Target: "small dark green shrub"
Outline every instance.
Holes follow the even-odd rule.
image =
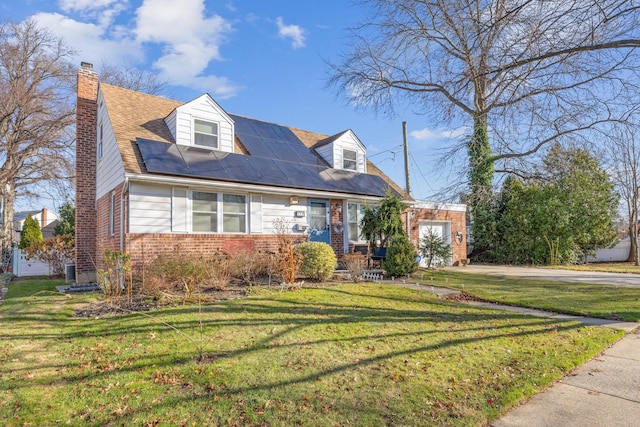
[[[325,281],[331,278],[337,266],[337,258],[331,246],[325,243],[319,242],[303,242],[296,246],[296,250],[302,255],[302,263],[300,269],[301,274],[314,280],[321,281]]]
[[[407,237],[403,235],[399,235],[394,237],[387,249],[386,253],[386,257],[383,263],[383,267],[387,275],[396,276],[404,276],[416,271],[418,265],[416,261],[417,256],[416,249],[413,244],[409,241]]]
[[[446,263],[451,256],[451,249],[450,245],[446,244],[442,238],[433,229],[429,229],[423,236],[420,241],[420,249],[422,256],[426,259],[426,268],[439,267]]]

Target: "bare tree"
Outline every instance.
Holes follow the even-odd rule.
[[[154,95],[159,95],[167,89],[169,82],[161,79],[158,75],[145,70],[139,69],[129,65],[120,66],[116,66],[104,61],[99,65],[99,75],[102,82],[132,90],[146,93]]]
[[[636,265],[640,265],[640,257],[638,241],[638,235],[639,229],[638,225],[640,204],[640,126],[632,124],[616,126],[611,130],[606,144],[611,163],[610,172],[625,206],[629,228],[630,250],[628,262],[632,262]]]
[[[69,127],[74,123],[73,96],[73,78],[76,72],[68,60],[73,53],[62,41],[46,30],[38,27],[32,19],[18,24],[8,21],[0,25],[0,196],[2,200],[2,230],[0,237],[3,250],[11,245],[13,234],[14,199],[27,192],[40,182],[55,180],[71,180],[69,163],[72,159],[73,135]]]
[[[474,241],[479,244],[483,234],[490,234],[492,229],[484,224],[496,172],[517,172],[522,166],[522,160],[537,153],[541,148],[554,141],[592,129],[602,123],[616,119],[615,114],[621,93],[636,90],[640,65],[637,49],[640,45],[640,6],[638,0],[363,0],[373,14],[360,26],[354,28],[351,48],[338,64],[333,64],[330,85],[359,107],[391,112],[397,104],[407,104],[440,122],[465,123],[473,131],[458,149],[466,148],[468,157],[467,177],[471,193],[468,199],[474,215]]]

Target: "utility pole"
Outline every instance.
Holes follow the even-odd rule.
[[[410,181],[409,158],[409,152],[407,134],[407,130],[406,121],[402,122],[403,135],[404,157],[405,170],[406,188],[406,192],[410,197],[411,193]]]

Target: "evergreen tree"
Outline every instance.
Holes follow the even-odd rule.
[[[59,213],[60,219],[60,223],[55,227],[53,235],[56,236],[64,236],[69,235],[73,237],[75,236],[75,207],[71,203],[67,202],[60,207]]]
[[[43,237],[39,222],[30,215],[28,215],[25,220],[20,234],[21,238],[19,245],[19,248],[22,249],[28,248],[32,243],[43,241]]]

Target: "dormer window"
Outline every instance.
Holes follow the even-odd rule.
[[[198,119],[194,119],[194,145],[207,147],[217,149],[218,147],[218,124],[216,123]]]
[[[343,149],[343,169],[356,171],[357,169],[357,152],[353,150]]]

